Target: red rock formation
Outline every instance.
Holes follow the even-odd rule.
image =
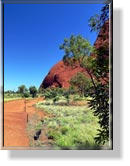
[[[70,86],[69,82],[72,77],[73,76],[79,72],[85,73],[85,74],[88,78],[89,76],[83,68],[78,65],[74,67],[68,66],[67,66],[62,62],[64,61],[62,61],[58,62],[55,66],[54,64],[54,68],[53,66],[50,71],[43,81],[40,87],[40,88],[55,87],[59,87],[68,88]]]
[[[53,66],[48,74],[43,81],[40,87],[40,88],[55,87],[59,87],[68,88],[70,86],[69,82],[71,78],[79,72],[83,72],[89,79],[90,77],[84,69],[78,65],[74,67],[68,66],[66,66],[63,62],[62,60],[55,65]],[[100,49],[102,47],[106,46],[106,54],[108,57],[109,53],[109,21],[107,21],[103,26],[100,32],[94,45],[97,48],[95,49]]]
[[[106,21],[106,22],[103,26],[99,33],[95,43],[94,46],[98,49],[103,46],[105,45],[109,46],[109,21]]]

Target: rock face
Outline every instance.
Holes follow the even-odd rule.
[[[106,21],[99,33],[98,36],[94,45],[97,50],[101,48],[105,47],[106,56],[109,56],[109,21]]]
[[[51,68],[50,72],[48,74],[43,81],[40,87],[41,88],[53,87],[57,87],[68,88],[70,86],[69,82],[72,77],[73,76],[79,72],[80,72],[84,73],[88,78],[89,76],[83,68],[82,68],[78,65],[74,67],[68,66],[67,66],[62,62],[64,61],[61,61],[59,62]]]
[[[71,78],[79,72],[85,73],[86,77],[90,78],[90,77],[86,71],[79,65],[75,66],[76,67],[67,66],[62,62],[64,61],[60,61],[55,65],[53,66],[48,74],[45,78],[40,86],[41,90],[42,88],[53,87],[57,87],[68,88],[70,86],[69,82]],[[94,45],[97,48],[95,49],[100,49],[102,47],[106,46],[106,54],[108,57],[109,53],[109,21],[107,21],[103,26],[101,30],[98,35],[97,39]]]

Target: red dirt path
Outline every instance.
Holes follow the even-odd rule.
[[[40,101],[43,101],[43,98],[35,98],[37,99],[26,100],[26,103],[24,99],[17,100],[6,102],[4,104],[4,147],[16,147],[14,146],[21,147],[29,147],[29,140],[27,136],[26,131],[27,119],[36,112],[36,108],[34,107],[34,103],[35,104]],[[44,112],[43,115],[41,112],[37,112],[40,117],[42,116],[42,117],[44,116]]]

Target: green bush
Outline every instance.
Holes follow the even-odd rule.
[[[23,97],[27,98],[31,96],[30,95],[29,92],[25,92],[23,95]]]
[[[35,86],[31,86],[29,89],[30,93],[34,99],[35,96],[36,98],[37,92],[38,92],[36,87]]]

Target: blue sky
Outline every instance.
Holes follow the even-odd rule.
[[[59,49],[59,45],[63,43],[64,38],[70,38],[71,34],[76,35],[80,34],[85,38],[89,40],[92,44],[95,42],[97,34],[93,32],[93,33],[90,32],[90,28],[88,26],[88,21],[91,16],[95,14],[100,12],[102,4],[5,4],[4,11],[4,90],[17,90],[18,85],[24,84],[28,87],[34,85],[38,88],[42,81],[49,71],[52,66],[62,59],[64,52]]]

